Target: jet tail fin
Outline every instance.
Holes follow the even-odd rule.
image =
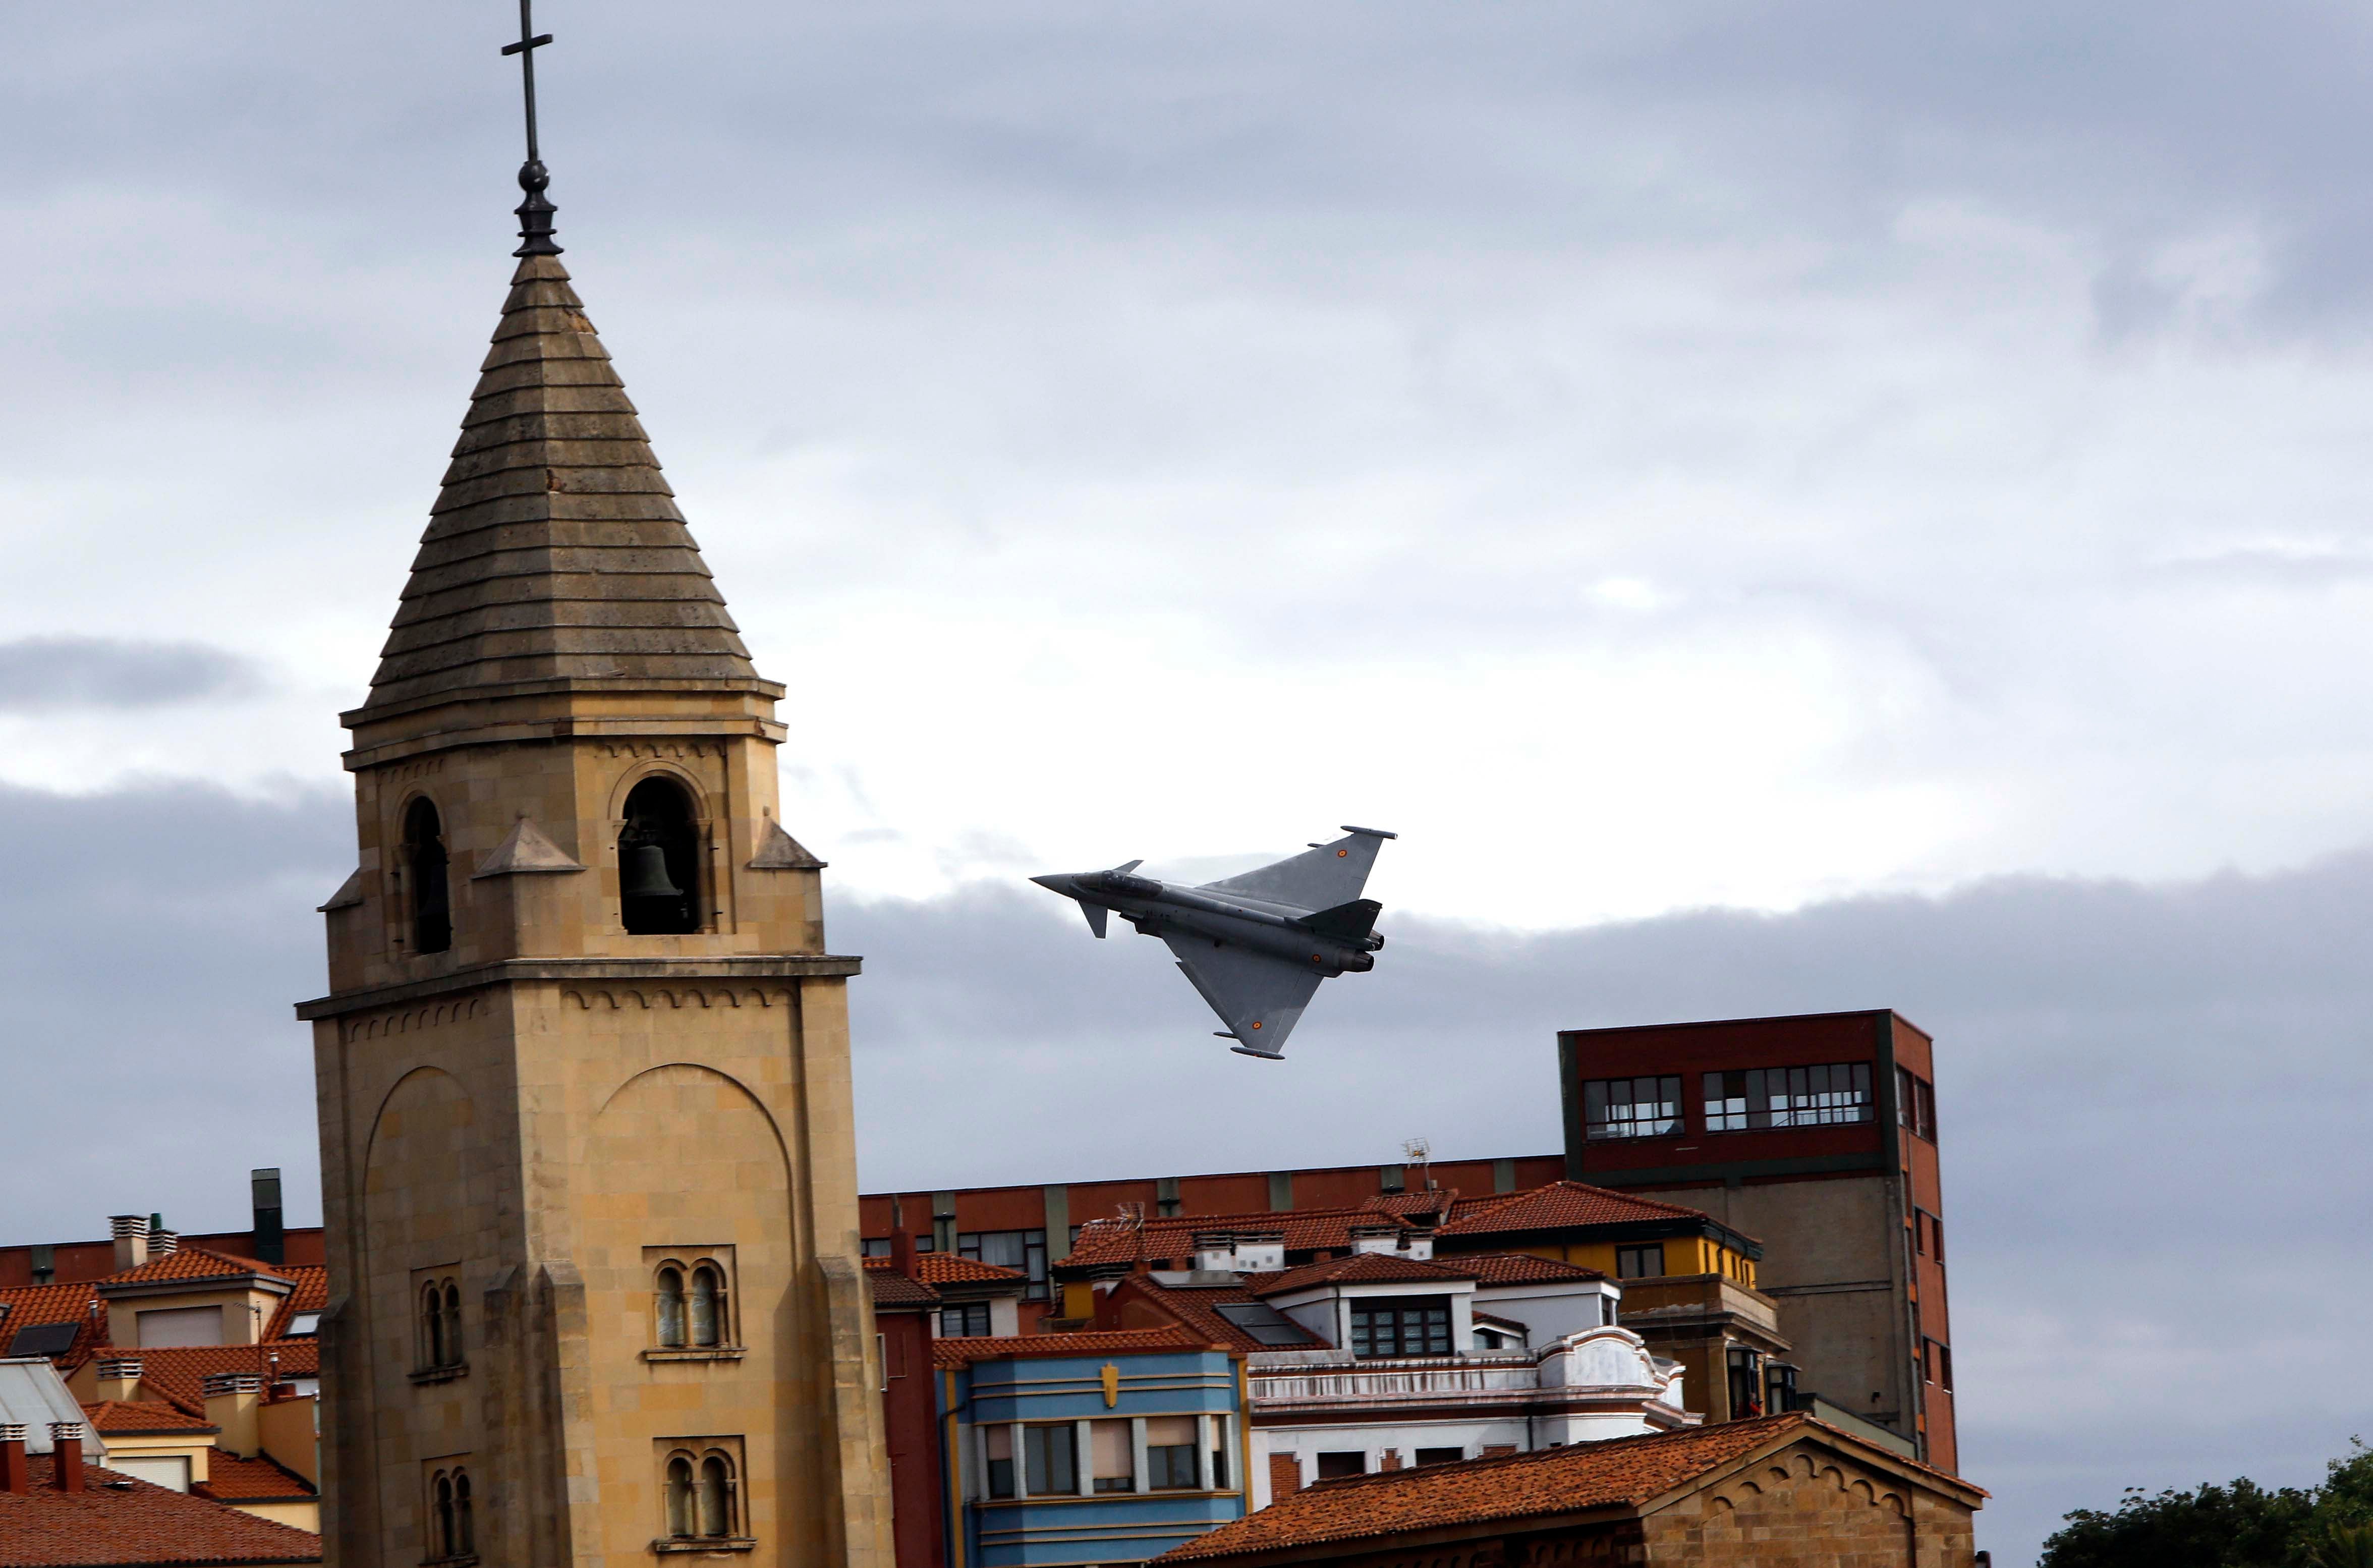
[[[1301,924],[1315,934],[1348,942],[1360,942],[1372,934],[1376,919],[1383,906],[1375,900],[1358,898],[1320,910],[1302,919]]]

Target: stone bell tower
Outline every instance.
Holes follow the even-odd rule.
[[[477,1562],[520,1568],[662,1562],[678,1551],[787,1568],[890,1568],[889,1499],[870,1310],[859,1261],[845,986],[859,962],[824,953],[819,863],[785,831],[776,791],[781,685],[758,677],[554,244],[534,162],[522,255],[367,702],[342,718],[352,732],[359,865],[326,907],[331,994],[298,1007],[314,1029],[333,1307],[323,1319],[328,1560],[343,1568]]]

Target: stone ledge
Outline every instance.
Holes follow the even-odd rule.
[[[452,1364],[416,1369],[407,1375],[410,1381],[416,1386],[428,1386],[447,1383],[466,1377],[469,1369],[466,1362]]]
[[[644,1361],[653,1363],[740,1361],[747,1354],[744,1346],[686,1348],[681,1347],[646,1349],[639,1353]]]
[[[855,977],[862,970],[860,957],[820,954],[764,954],[642,959],[622,957],[510,959],[459,970],[446,975],[319,998],[295,1004],[297,1018],[307,1022],[389,1007],[415,1000],[500,985],[534,982],[707,980],[731,983]]]
[[[757,1543],[753,1538],[740,1537],[716,1538],[663,1538],[654,1539],[649,1549],[659,1554],[721,1554],[754,1551]]]

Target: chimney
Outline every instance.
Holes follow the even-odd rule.
[[[284,1219],[280,1169],[275,1167],[251,1170],[252,1227],[252,1256],[259,1261],[271,1265],[280,1265],[286,1262]]]
[[[135,1358],[100,1358],[96,1364],[96,1398],[102,1401],[133,1402],[139,1398],[139,1386],[145,1372],[143,1361]]]
[[[138,1215],[119,1215],[110,1218],[113,1240],[115,1271],[120,1273],[141,1267],[148,1260],[148,1219]]]
[[[254,1457],[261,1449],[259,1408],[262,1400],[263,1378],[253,1374],[219,1374],[205,1377],[203,1384],[206,1422],[221,1430],[216,1445],[241,1457]]]
[[[27,1445],[28,1429],[23,1423],[0,1422],[0,1493],[21,1495],[29,1494],[30,1490],[29,1467]]]
[[[892,1200],[892,1230],[890,1256],[894,1271],[911,1279],[915,1277],[915,1258],[914,1237],[904,1220],[902,1204],[894,1196]]]
[[[152,1228],[149,1238],[149,1250],[152,1259],[170,1256],[178,1250],[178,1233],[169,1229]]]
[[[52,1422],[50,1428],[55,1469],[55,1486],[60,1492],[81,1492],[86,1489],[82,1447],[85,1426],[82,1422]]]

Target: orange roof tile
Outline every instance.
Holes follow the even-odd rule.
[[[30,1458],[32,1489],[24,1494],[0,1492],[0,1568],[191,1568],[205,1564],[314,1563],[322,1560],[321,1537],[95,1466],[88,1466],[85,1491],[56,1491],[54,1460],[46,1455]]]
[[[275,1314],[267,1337],[284,1338],[292,1320],[298,1313],[319,1313],[326,1309],[329,1297],[328,1271],[322,1265],[285,1267],[277,1271],[292,1281],[295,1287]]]
[[[1464,1272],[1484,1285],[1596,1280],[1607,1278],[1601,1270],[1520,1253],[1494,1253],[1490,1254],[1462,1254],[1436,1260]]]
[[[79,1325],[73,1349],[52,1359],[59,1365],[71,1368],[88,1357],[91,1347],[107,1337],[106,1317],[94,1310],[98,1300],[89,1282],[0,1288],[0,1353],[5,1353],[19,1330],[37,1325],[71,1322]]]
[[[864,1258],[866,1275],[876,1308],[926,1307],[938,1304],[941,1297],[930,1287],[896,1270],[891,1258],[883,1257]]]
[[[1701,1211],[1617,1192],[1569,1180],[1561,1180],[1472,1207],[1463,1204],[1435,1233],[1445,1237],[1508,1232],[1536,1231],[1658,1220],[1706,1220]]]
[[[1196,1235],[1230,1233],[1282,1235],[1288,1253],[1322,1250],[1349,1251],[1353,1230],[1379,1227],[1411,1230],[1395,1215],[1363,1208],[1252,1212],[1151,1219],[1138,1223],[1118,1219],[1096,1220],[1083,1226],[1070,1252],[1058,1266],[1070,1268],[1189,1258]]]
[[[135,1349],[99,1345],[88,1355],[135,1360],[142,1363],[141,1387],[192,1413],[204,1414],[204,1379],[210,1375],[232,1373],[283,1378],[319,1376],[319,1340],[308,1338],[244,1345]]]
[[[259,1261],[194,1246],[181,1246],[172,1253],[151,1258],[138,1268],[109,1275],[95,1283],[101,1291],[110,1286],[171,1281],[186,1281],[258,1277],[282,1282],[287,1276]]]
[[[1408,1530],[1642,1504],[1815,1423],[1799,1412],[1778,1416],[1327,1481],[1285,1495],[1266,1509],[1224,1526],[1153,1559],[1160,1563],[1203,1560],[1384,1536]]]
[[[1260,1340],[1217,1310],[1223,1305],[1257,1305],[1260,1299],[1245,1286],[1167,1287],[1149,1278],[1138,1277],[1127,1281],[1121,1288],[1151,1304],[1181,1324],[1219,1345],[1246,1352],[1331,1348],[1327,1341],[1288,1321],[1301,1337],[1303,1343],[1273,1344]]]
[[[1459,1201],[1460,1194],[1457,1188],[1432,1188],[1420,1191],[1384,1194],[1368,1199],[1363,1206],[1371,1211],[1402,1216],[1449,1213]]]
[[[916,1254],[914,1277],[927,1285],[955,1283],[988,1283],[1008,1282],[1027,1286],[1029,1276],[1024,1271],[969,1259],[953,1253],[928,1252]]]
[[[301,1477],[262,1454],[249,1458],[219,1447],[213,1447],[208,1456],[208,1480],[193,1487],[199,1495],[225,1502],[250,1502],[310,1500],[318,1495],[317,1490]]]
[[[1253,1276],[1252,1290],[1264,1297],[1327,1283],[1458,1282],[1473,1277],[1463,1270],[1442,1262],[1426,1261],[1391,1254],[1360,1253],[1274,1274]]]
[[[139,1434],[172,1432],[211,1433],[217,1430],[201,1416],[193,1415],[171,1403],[164,1400],[111,1401],[86,1403],[82,1408],[90,1425],[101,1434]]]
[[[1148,1329],[1096,1330],[1075,1333],[1013,1336],[948,1337],[934,1340],[932,1348],[934,1367],[961,1367],[978,1361],[1016,1357],[1057,1357],[1188,1352],[1222,1349],[1187,1328],[1181,1327]]]

